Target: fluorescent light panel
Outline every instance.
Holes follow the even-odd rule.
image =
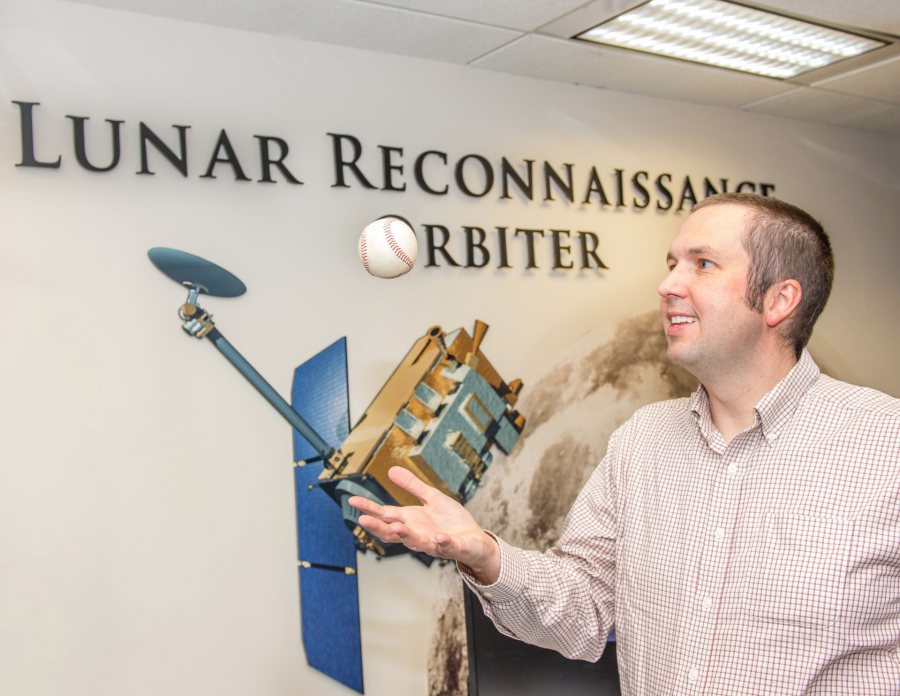
[[[887,45],[883,42],[721,0],[652,0],[640,6],[575,37],[597,43],[632,49],[780,79],[787,79]]]

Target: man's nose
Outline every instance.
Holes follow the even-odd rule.
[[[679,296],[683,295],[684,291],[684,277],[677,264],[670,269],[669,273],[667,274],[658,287],[657,291],[660,296],[664,298],[674,295]]]

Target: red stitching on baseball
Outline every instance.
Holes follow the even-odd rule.
[[[360,254],[365,268],[369,273],[370,271],[367,255],[367,232],[364,232],[361,238],[360,243]]]
[[[406,254],[397,242],[392,233],[391,228],[391,222],[394,218],[389,218],[384,221],[383,226],[384,232],[389,246],[397,257],[407,265],[411,269],[413,265],[413,262],[407,254]]]

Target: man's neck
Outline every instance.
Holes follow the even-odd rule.
[[[730,442],[735,436],[755,423],[755,405],[787,375],[798,362],[794,353],[781,351],[771,359],[758,362],[743,369],[731,371],[717,379],[709,380],[701,380],[708,394],[711,414],[713,422],[726,441]]]

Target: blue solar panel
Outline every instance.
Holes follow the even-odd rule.
[[[329,444],[336,448],[343,442],[349,430],[348,385],[347,378],[346,339],[342,338],[296,368],[292,388],[292,405]],[[356,553],[352,537],[343,520],[339,505],[318,487],[314,485],[323,469],[322,461],[314,461],[303,466],[295,467],[295,483],[298,535],[298,560],[325,565],[356,568]],[[316,452],[307,441],[294,430],[293,435],[295,462],[316,457]]]
[[[300,584],[303,642],[309,664],[317,669],[358,692],[363,693],[363,681],[357,579],[356,575],[349,575],[339,571],[316,568],[300,568]]]
[[[349,413],[346,338],[341,338],[295,369],[291,395],[292,406],[329,445],[337,449],[349,434]],[[318,458],[317,451],[294,429],[294,462]]]
[[[340,506],[319,487],[314,485],[324,468],[315,450],[300,434],[293,430],[294,460],[311,462],[294,468],[297,517],[298,560],[314,566],[300,568],[301,617],[304,649],[310,665],[362,694],[363,685],[357,576],[346,573],[343,568],[356,569],[356,551],[352,535],[344,522]],[[295,369],[292,391],[292,407],[332,446],[338,448],[349,432],[349,417],[346,340],[342,338]]]
[[[323,565],[356,568],[356,551],[352,535],[344,522],[340,506],[318,486],[311,487],[324,467],[321,461],[301,467],[294,467],[298,535],[298,560]]]

